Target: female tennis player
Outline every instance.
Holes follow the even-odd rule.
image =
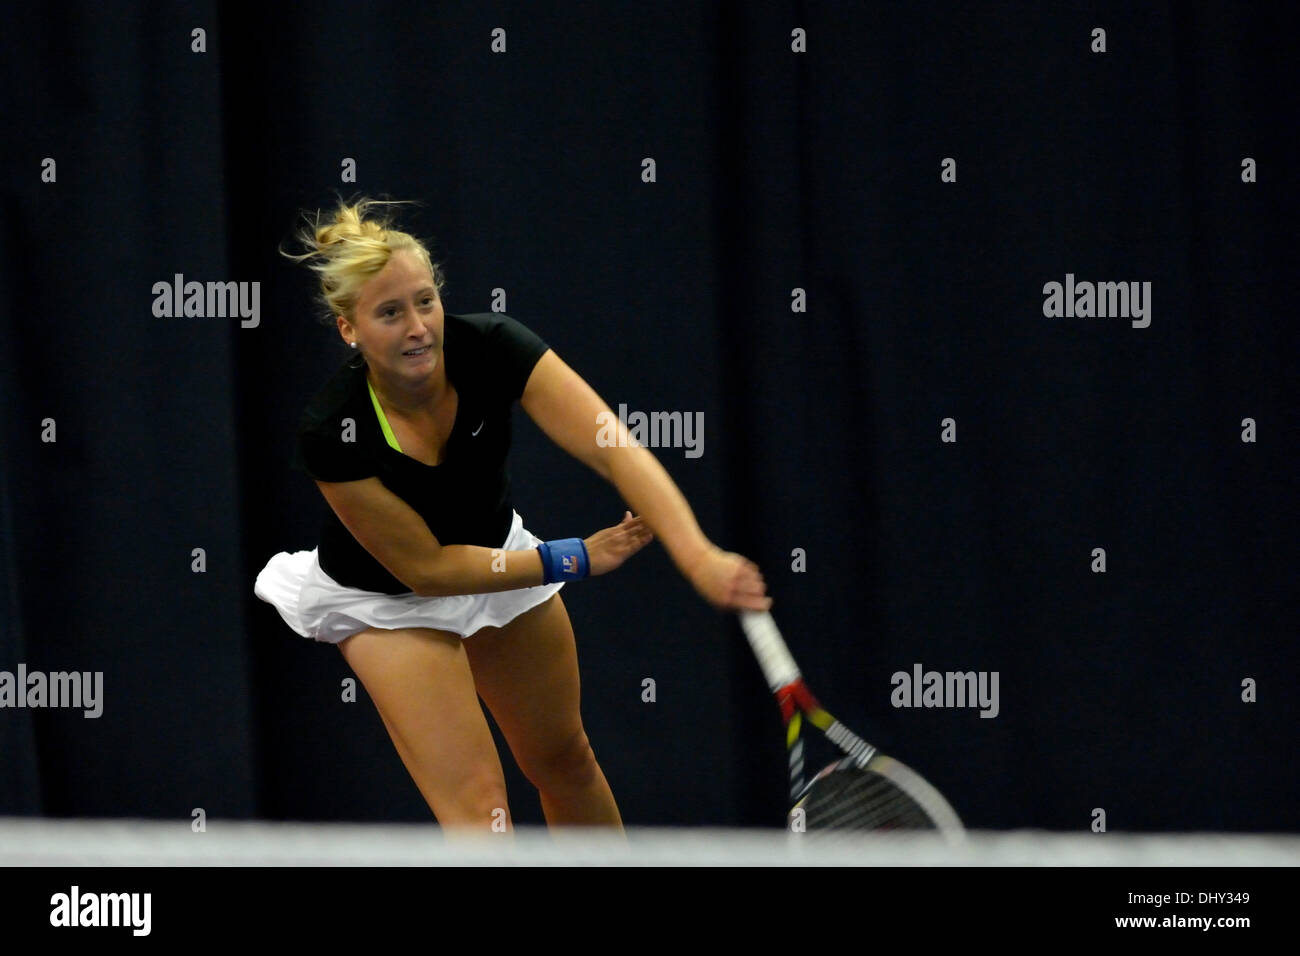
[[[299,635],[336,644],[374,702],[398,753],[440,825],[495,830],[511,829],[502,765],[477,697],[489,707],[522,771],[538,790],[548,825],[622,825],[617,805],[583,729],[574,635],[560,591],[565,583],[615,570],[657,535],[683,576],[719,610],[766,609],[771,606],[759,568],[742,556],[720,549],[703,534],[682,494],[650,451],[630,441],[621,422],[618,443],[599,439],[603,423],[617,422],[604,401],[532,331],[503,313],[447,314],[440,299],[445,279],[422,242],[369,212],[380,200],[362,199],[300,233],[311,268],[318,272],[328,317],[351,351],[349,359],[308,404],[299,427],[294,464],[314,479],[328,504],[317,549],[275,555],[258,576],[255,589]],[[542,541],[528,532],[512,505],[507,467],[512,405],[516,400],[551,440],[614,485],[630,509],[619,523],[587,537]]]

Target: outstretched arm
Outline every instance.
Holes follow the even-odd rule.
[[[764,610],[771,606],[759,569],[745,558],[718,548],[704,535],[687,501],[653,453],[629,439],[625,428],[598,394],[550,349],[535,365],[519,403],[550,439],[616,487],[623,500],[648,524],[684,577],[710,602],[721,608]],[[598,444],[597,434],[609,433],[611,426],[618,438],[617,444]]]

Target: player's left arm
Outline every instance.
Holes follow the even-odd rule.
[[[551,440],[614,485],[623,499],[657,536],[684,577],[715,607],[730,609],[767,610],[771,605],[759,567],[742,556],[719,548],[705,536],[684,496],[650,450],[631,441],[624,425],[594,390],[551,350],[546,351],[533,368],[519,403]]]
[[[716,548],[703,533],[682,493],[650,450],[632,442],[624,425],[594,389],[550,349],[535,364],[519,403],[536,424],[552,441],[613,485],[634,513],[643,517],[684,575],[688,575],[701,556]]]

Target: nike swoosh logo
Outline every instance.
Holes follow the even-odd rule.
[[[476,436],[482,428],[486,420],[480,422],[479,428],[472,432],[472,436]]]

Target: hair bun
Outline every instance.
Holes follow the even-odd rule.
[[[318,209],[314,217],[306,215],[307,225],[297,236],[306,251],[295,255],[282,249],[280,253],[297,262],[304,262],[320,276],[321,286],[320,302],[325,309],[321,317],[322,324],[333,325],[335,315],[349,315],[362,286],[385,265],[393,252],[406,250],[416,255],[430,271],[440,296],[445,283],[440,265],[432,260],[424,242],[396,227],[391,217],[393,209],[411,201],[370,199],[363,197],[351,203],[340,198],[339,205],[328,219]]]

